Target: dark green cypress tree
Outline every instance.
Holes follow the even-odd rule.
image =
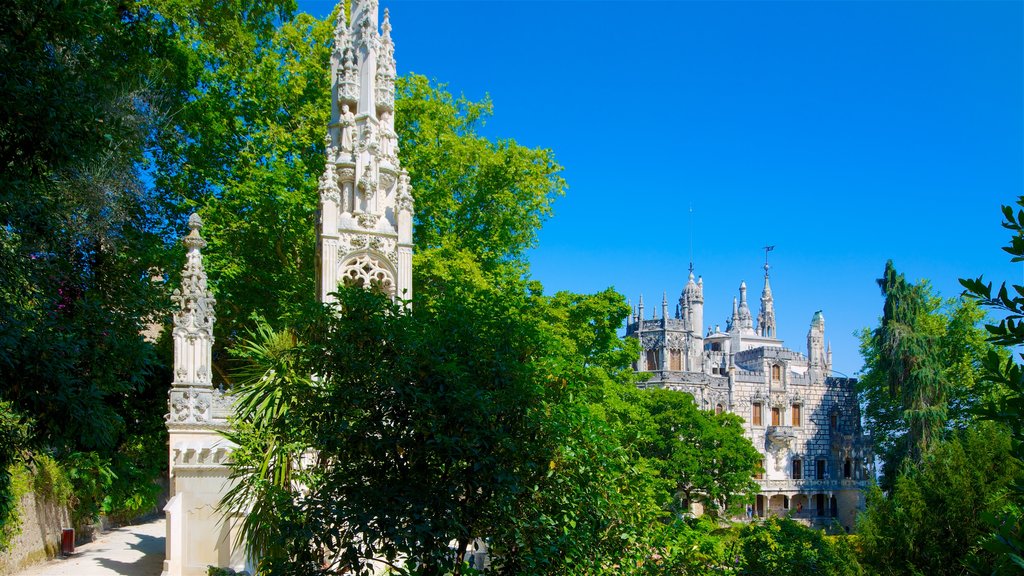
[[[878,367],[888,383],[890,395],[902,404],[904,420],[907,428],[904,453],[916,462],[940,433],[947,419],[947,401],[948,384],[943,376],[937,336],[929,333],[920,323],[928,311],[925,285],[908,283],[903,275],[898,273],[891,260],[886,263],[883,278],[877,280],[885,299],[881,324],[874,332],[875,346],[879,352]]]

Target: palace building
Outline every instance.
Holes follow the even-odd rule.
[[[627,324],[627,337],[638,338],[642,350],[634,369],[652,375],[640,387],[659,387],[689,393],[701,409],[732,412],[744,418],[746,433],[762,456],[763,473],[756,478],[761,488],[754,507],[755,515],[790,515],[813,525],[827,525],[836,520],[852,531],[857,511],[861,509],[872,463],[869,440],[862,431],[854,379],[832,376],[830,347],[826,349],[824,316],[820,310],[813,315],[808,332],[806,353],[788,349],[776,336],[776,321],[768,264],[766,260],[763,286],[756,323],[748,303],[746,283],[740,283],[738,299],[733,299],[731,317],[724,331],[718,326],[704,328],[704,279],[695,279],[691,263],[689,277],[670,316],[668,297],[646,318],[642,296]]]

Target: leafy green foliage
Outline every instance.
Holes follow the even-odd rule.
[[[98,0],[49,3],[17,1],[10,6],[0,32],[0,76],[5,96],[0,111],[0,280],[0,394],[17,412],[34,416],[33,431],[24,448],[37,454],[53,453],[64,466],[74,468],[79,454],[113,463],[108,494],[80,494],[90,510],[141,510],[155,503],[153,480],[166,466],[162,432],[166,381],[152,344],[143,339],[140,332],[167,308],[163,284],[150,278],[170,262],[164,241],[167,234],[159,200],[150,193],[141,174],[147,160],[146,151],[165,124],[166,112],[180,102],[180,51],[167,39],[168,22],[146,6]]]
[[[28,420],[16,412],[10,402],[0,400],[0,552],[6,550],[18,524],[17,510],[19,497],[14,488],[13,469],[23,461],[23,452],[27,447],[31,424]]]
[[[909,284],[889,260],[886,265],[883,277],[878,282],[885,299],[881,324],[873,334],[873,344],[878,350],[876,370],[881,373],[892,397],[898,398],[906,431],[903,453],[916,461],[941,431],[947,419],[946,402],[948,384],[943,376],[937,352],[938,347],[935,335],[922,324],[927,321],[927,299],[924,286]]]
[[[759,486],[752,479],[762,457],[744,435],[741,418],[733,414],[716,414],[698,409],[690,395],[662,389],[644,390],[641,397],[653,423],[650,440],[641,448],[641,453],[653,461],[663,477],[672,482],[673,509],[680,513],[688,512],[690,504],[700,501],[705,507],[705,512],[715,516],[726,511],[732,505],[749,501],[749,495],[756,492]]]
[[[927,335],[933,346],[932,351],[941,366],[940,376],[946,384],[945,408],[946,416],[939,432],[967,428],[976,418],[974,411],[992,397],[1000,395],[999,389],[984,380],[984,363],[989,353],[1003,358],[1007,352],[987,342],[985,330],[980,326],[985,314],[971,299],[952,299],[945,301],[934,295],[926,281],[916,285],[923,304],[915,323],[915,330]],[[865,360],[865,370],[859,381],[859,391],[866,421],[871,430],[875,453],[883,462],[882,487],[888,489],[899,473],[902,462],[909,454],[908,422],[902,397],[891,394],[890,374],[881,368],[882,351],[876,332],[864,330],[861,334],[861,353]]]
[[[291,517],[295,497],[302,486],[311,485],[316,480],[303,470],[303,454],[311,444],[307,433],[308,429],[291,409],[311,392],[312,382],[300,361],[300,346],[295,334],[289,330],[276,331],[262,320],[250,338],[241,342],[234,350],[243,362],[236,370],[235,413],[231,430],[225,434],[237,447],[232,454],[233,478],[238,481],[225,496],[221,505],[221,511],[245,510],[249,511],[240,521],[239,540],[244,543],[248,556],[254,558],[279,558],[284,555],[281,519]]]
[[[510,140],[490,141],[475,133],[493,111],[489,98],[475,103],[463,97],[454,98],[443,85],[432,85],[424,76],[410,75],[399,79],[397,84],[396,123],[402,164],[409,172],[416,199],[415,243],[419,251],[442,247],[456,250],[469,249],[485,269],[502,262],[525,263],[525,251],[535,245],[537,232],[544,220],[552,214],[552,202],[564,193],[565,182],[558,174],[561,169],[550,150],[525,148]]]
[[[904,468],[887,497],[877,487],[869,494],[867,510],[859,517],[858,530],[866,562],[882,574],[962,574],[966,572],[965,562],[969,554],[975,555],[975,562],[991,565],[992,558],[980,550],[979,542],[989,528],[978,512],[996,513],[1008,502],[1009,490],[1021,477],[1022,470],[1019,462],[1011,456],[1011,440],[1003,427],[987,423],[980,423],[946,440],[939,441],[924,454],[918,466]]]
[[[854,550],[846,536],[832,537],[824,535],[822,531],[805,527],[790,519],[780,519],[772,517],[764,521],[751,524],[741,530],[739,539],[742,552],[742,574],[753,576],[800,576],[810,574],[825,574],[839,576],[857,576],[863,573]]]
[[[1010,357],[992,351],[984,359],[984,378],[1000,392],[976,409],[979,417],[999,422],[1009,428],[1012,438],[1012,454],[1019,464],[1024,458],[1024,368]],[[1019,483],[1013,487],[1012,501],[1004,509],[987,515],[986,519],[992,531],[983,544],[988,552],[995,554],[992,566],[973,566],[975,573],[1016,574],[1024,569],[1024,484]],[[996,345],[1017,348],[1024,343],[1024,286],[1012,285],[1009,290],[1004,282],[994,294],[991,283],[985,283],[981,277],[975,279],[960,279],[961,284],[966,288],[965,294],[976,300],[984,307],[995,311],[1002,316],[998,323],[986,325],[990,341]],[[1013,206],[1003,206],[1004,227],[1012,233],[1010,244],[1002,249],[1011,255],[1012,262],[1024,262],[1024,197],[1018,197],[1016,212]]]

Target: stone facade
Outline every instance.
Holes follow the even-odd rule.
[[[412,299],[412,236],[413,202],[408,173],[401,168],[398,158],[398,142],[394,124],[395,59],[388,10],[378,32],[378,5],[376,0],[352,0],[351,23],[345,21],[344,10],[340,11],[335,30],[331,66],[332,89],[331,120],[325,141],[327,153],[325,170],[320,179],[320,216],[318,246],[319,258],[318,291],[321,301],[328,301],[332,292],[342,283],[364,286],[376,286],[404,299]]]
[[[831,376],[831,350],[826,348],[824,315],[819,311],[813,315],[808,333],[806,354],[785,348],[776,335],[775,311],[767,261],[756,326],[748,304],[746,284],[741,282],[738,299],[733,299],[731,319],[723,332],[719,326],[703,329],[703,279],[694,277],[692,264],[688,281],[671,316],[667,296],[662,299],[660,317],[656,309],[650,318],[646,318],[642,296],[627,325],[627,336],[639,339],[643,351],[634,368],[652,375],[641,387],[660,387],[690,393],[701,409],[730,412],[744,417],[746,433],[763,457],[764,474],[757,479],[760,489],[754,509],[757,515],[791,515],[814,524],[828,524],[835,518],[845,527],[852,530],[857,511],[863,507],[863,489],[867,486],[872,460],[867,437],[862,433],[854,379]]]

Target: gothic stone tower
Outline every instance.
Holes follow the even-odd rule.
[[[167,513],[167,534],[163,574],[167,576],[198,576],[206,573],[209,565],[243,570],[246,566],[240,548],[234,547],[236,527],[230,522],[240,515],[234,511],[227,514],[228,521],[217,511],[222,495],[231,487],[230,470],[227,466],[234,445],[220,434],[229,427],[228,420],[232,410],[230,398],[214,387],[211,381],[213,332],[215,320],[215,300],[208,288],[201,250],[206,244],[199,231],[203,221],[194,213],[189,220],[190,233],[182,240],[188,250],[180,288],[175,290],[172,297],[177,307],[173,315],[174,379],[169,394],[169,412],[167,418],[169,457],[169,501],[164,509]]]
[[[378,0],[351,0],[351,23],[346,22],[344,10],[340,10],[334,36],[334,48],[331,59],[331,118],[326,139],[326,167],[319,184],[320,206],[318,295],[322,302],[327,300],[340,283],[362,286],[375,286],[405,300],[412,297],[411,265],[413,203],[408,175],[399,165],[397,137],[394,127],[394,91],[396,71],[388,10],[378,33]]]

